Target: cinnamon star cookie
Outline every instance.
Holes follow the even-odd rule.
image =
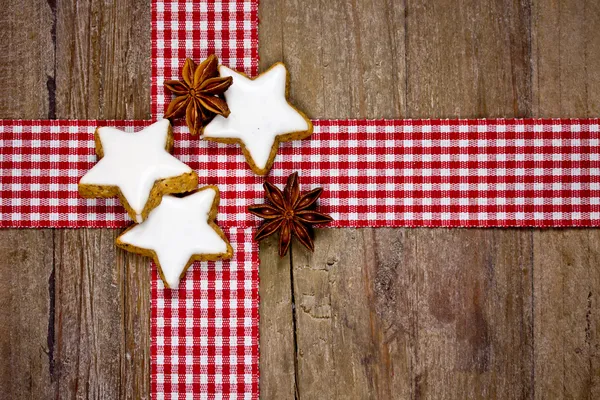
[[[191,168],[170,154],[173,144],[171,126],[168,120],[163,119],[136,133],[129,133],[110,127],[101,127],[96,129],[95,134],[96,153],[99,159],[98,163],[80,179],[78,189],[81,196],[86,198],[119,196],[121,202],[132,219],[139,223],[145,219],[150,211],[160,203],[163,194],[187,192],[196,188],[198,183],[198,176]]]
[[[132,226],[116,239],[116,244],[124,250],[148,256],[153,258],[158,267],[160,276],[168,288],[177,288],[180,280],[193,261],[211,261],[231,258],[233,250],[223,232],[214,222],[219,201],[219,192],[217,186],[205,186],[183,197],[171,196],[165,196],[160,204],[153,210],[142,224]]]
[[[313,129],[311,121],[302,113],[289,104],[286,97],[288,84],[286,67],[281,63],[276,63],[271,68],[254,79],[221,65],[219,71],[221,77],[233,77],[233,82],[224,94],[230,113],[227,118],[217,115],[204,129],[204,139],[226,143],[239,143],[250,167],[256,174],[266,175],[272,166],[280,142],[306,138],[311,135]]]

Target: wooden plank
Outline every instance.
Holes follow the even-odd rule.
[[[296,389],[296,350],[291,283],[290,275],[291,265],[290,255],[280,259],[277,252],[278,245],[277,238],[273,237],[263,241],[260,245],[259,293],[260,301],[259,307],[260,319],[259,327],[260,331],[259,343],[260,351],[259,365],[260,369],[259,389],[261,398],[266,399],[289,399],[294,398]],[[284,51],[281,40],[275,39],[281,37],[282,25],[282,18],[285,3],[274,0],[261,0],[259,10],[259,21],[268,21],[260,24],[259,35],[259,67],[260,71],[268,69],[273,63],[284,60]],[[295,80],[292,76],[292,85]]]
[[[304,398],[324,397],[341,398],[347,396],[388,398],[426,395],[433,398],[504,396],[529,396],[531,388],[532,352],[531,268],[527,266],[531,249],[529,231],[443,231],[383,230],[368,234],[362,231],[337,230],[318,232],[319,248],[311,258],[299,246],[293,245],[293,273],[297,338],[299,394]],[[292,74],[292,98],[314,117],[432,117],[523,116],[531,114],[531,74],[529,66],[530,11],[528,2],[436,2],[410,1],[400,4],[385,1],[321,3],[285,1],[270,5],[262,1],[261,42],[268,59],[270,50],[285,60]],[[421,250],[401,253],[412,263],[387,253],[375,262],[335,261],[353,249],[357,255],[369,248],[384,249],[417,247]],[[364,247],[347,245],[365,234]],[[390,273],[390,265],[410,266],[401,272]],[[263,248],[261,269],[269,268]],[[451,264],[441,270],[439,263],[450,257]],[[382,291],[377,302],[370,301],[376,290]],[[261,376],[261,388],[266,387],[269,377]],[[369,284],[368,276],[379,276],[377,283]],[[276,19],[264,18],[272,13],[286,17]],[[261,274],[261,285],[273,278]],[[386,297],[384,287],[399,287],[403,290],[390,289]],[[266,327],[261,325],[261,336],[266,334]],[[345,273],[332,273],[337,267]],[[294,80],[304,83],[295,87]]]
[[[20,354],[22,362],[7,364],[1,375],[2,387],[9,387],[8,397],[50,397],[52,392],[109,398],[144,398],[149,392],[149,277],[147,260],[117,253],[112,243],[117,232],[92,230],[58,231],[55,238],[60,244],[58,252],[53,250],[53,232],[48,230],[25,231],[2,230],[2,243],[11,243],[24,269],[31,266],[32,273],[25,273],[26,285],[11,279],[4,283],[10,286],[5,292],[7,309],[17,312],[16,316],[3,318],[3,338],[10,338],[14,342],[2,341],[2,359],[13,359]],[[4,118],[147,118],[149,114],[150,34],[150,11],[146,1],[132,4],[92,5],[82,2],[63,3],[57,8],[55,2],[31,2],[8,8],[2,26],[2,81],[8,90],[1,100],[0,109]],[[17,263],[13,256],[3,259],[0,269],[8,276]],[[25,301],[34,292],[36,301]],[[27,252],[28,245],[36,251]]]
[[[388,32],[389,25],[374,25],[374,18],[393,18],[404,13],[403,7],[397,5],[382,10],[375,4],[361,2],[357,4],[262,0],[259,9],[259,41],[260,69],[264,70],[276,61],[285,61],[291,76],[290,99],[311,117],[341,118],[373,116],[371,109],[377,107],[381,116],[394,117],[404,106],[404,49],[403,28]],[[260,288],[261,292],[260,357],[261,372],[260,385],[261,398],[269,399],[292,398],[294,386],[293,354],[294,336],[290,268],[282,268],[289,258],[278,260],[276,246],[270,245],[261,246]],[[346,24],[329,24],[331,20],[344,20]],[[363,55],[373,56],[373,52],[385,63]],[[386,39],[377,42],[377,35]],[[385,68],[391,68],[394,73],[388,73]],[[353,101],[344,100],[351,97]]]
[[[86,230],[63,230],[56,233],[55,261],[56,265],[55,286],[55,334],[56,346],[54,354],[55,378],[58,393],[65,396],[84,398],[117,397],[120,381],[121,344],[123,333],[122,315],[123,309],[119,294],[122,284],[120,271],[113,268],[116,263],[116,253],[114,249],[113,234],[107,230]]]
[[[411,328],[411,316],[415,316],[411,287],[415,286],[414,260],[408,261],[414,246],[406,246],[403,230],[346,229],[320,230],[316,237],[314,254],[294,245],[293,252],[293,271],[297,318],[299,397],[336,399],[351,398],[369,399],[382,398],[410,398],[413,363],[411,350],[415,337],[408,333]],[[382,246],[390,243],[382,241],[393,240],[393,254]],[[380,269],[380,261],[387,266]],[[395,304],[392,311],[390,301]],[[390,311],[390,315],[381,315]]]
[[[58,393],[87,398],[139,398],[148,397],[149,357],[149,336],[148,331],[149,297],[148,261],[140,257],[129,257],[126,253],[114,251],[114,241],[119,232],[111,230],[80,229],[56,231],[55,257],[56,269],[55,290],[56,294],[54,372],[53,376]]]
[[[111,398],[149,398],[150,378],[149,352],[150,344],[150,283],[149,260],[125,253],[114,246],[117,230],[56,230],[57,293],[55,334],[57,339],[56,363],[60,365],[57,378],[59,392],[73,396]],[[150,8],[147,1],[101,3],[89,1],[64,1],[57,10],[57,34],[56,109],[58,118],[149,119],[150,61]]]
[[[600,323],[600,312],[598,306],[598,291],[600,287],[600,250],[598,246],[600,234],[597,230],[555,230],[535,233],[534,239],[535,347],[535,397],[559,399],[576,398],[586,398],[591,399],[600,397],[600,364],[598,358]]]
[[[433,398],[480,398],[530,398],[532,391],[533,370],[532,337],[532,254],[531,233],[525,230],[432,230],[419,232],[416,256],[424,277],[422,288],[419,292],[418,370],[416,376],[415,391]]]
[[[600,286],[599,253],[598,230],[557,230],[536,232],[534,236],[535,260],[534,272],[535,336],[535,397],[540,399],[591,398],[600,398],[600,364],[598,360],[600,317],[597,298]],[[553,116],[598,116],[600,108],[600,24],[596,17],[600,12],[600,4],[595,1],[572,2],[543,0],[534,4],[533,55],[532,59],[534,107],[536,115]]]
[[[533,319],[531,251],[531,232],[526,230],[434,230],[425,232],[416,260],[425,278],[417,296],[418,331],[415,351],[414,394],[434,398],[528,398],[532,396],[533,378]],[[408,94],[410,116],[429,117],[459,117],[530,116],[532,107],[530,60],[530,31],[531,19],[530,2],[488,1],[435,2],[411,1],[407,21]],[[451,325],[454,331],[438,327],[443,320]]]
[[[53,42],[54,22],[52,2],[37,0],[27,0],[18,2],[8,2],[3,5],[3,11],[0,17],[0,83],[3,89],[3,93],[0,97],[0,118],[21,118],[25,119],[46,118],[53,118],[53,112],[49,99],[53,97],[55,85],[54,80],[54,47]]]
[[[298,333],[300,392],[302,398],[350,398],[354,393],[359,398],[497,398],[528,397],[531,385],[531,281],[531,236],[527,231],[395,229],[320,230],[314,254],[295,246],[293,257]]]
[[[53,234],[51,230],[0,230],[0,272],[3,278],[0,283],[0,354],[0,386],[6,399],[34,398],[52,398],[54,385],[52,381],[53,367],[52,358],[54,346],[54,339],[49,328],[53,321],[52,307],[53,303],[53,258],[52,248]]]
[[[150,119],[150,89],[151,55],[150,30],[151,24],[150,5],[147,0],[139,0],[124,2],[104,2],[69,0],[61,3],[57,10],[56,77],[56,100],[57,114],[59,118],[138,119]]]
[[[117,250],[117,257],[116,264],[122,275],[120,280],[122,284],[120,301],[123,309],[122,321],[124,334],[121,344],[120,374],[121,380],[118,398],[150,399],[150,347],[151,343],[150,330],[150,266],[147,258]],[[113,231],[113,243],[120,232]]]
[[[574,2],[562,0],[543,0],[535,3],[532,36],[532,57],[534,114],[547,117],[573,117],[592,116],[597,117],[600,112],[600,35],[599,29],[600,23],[597,17],[600,13],[600,4],[593,0]]]
[[[531,112],[530,31],[531,18],[530,0],[517,1],[467,0],[462,1],[446,0],[433,2],[420,0],[408,0],[406,26],[408,43],[406,47],[407,67],[408,117],[443,118],[461,117],[465,118],[486,117],[516,117],[529,116]]]
[[[274,0],[262,0],[260,4],[259,52],[263,69],[277,61],[285,62],[291,77],[290,95],[293,102],[311,118],[397,117],[405,107],[404,44],[404,32],[401,18],[404,14],[404,7],[396,2],[362,2],[358,1],[338,2],[328,2],[293,0],[280,1]]]
[[[149,393],[149,261],[118,252],[112,243],[118,232],[82,229],[76,231],[24,230],[2,230],[0,235],[9,255],[0,262],[0,271],[11,277],[16,264],[25,269],[23,280],[7,279],[2,293],[8,309],[16,314],[2,315],[2,359],[15,361],[3,364],[0,387],[9,388],[9,398],[47,398],[55,391],[65,396],[78,394],[85,397],[120,398],[147,398]],[[150,9],[146,1],[108,5],[72,1],[56,6],[55,2],[22,2],[5,10],[2,28],[2,73],[0,79],[7,89],[0,105],[3,118],[149,118],[150,32]],[[54,237],[59,246],[53,248]]]
[[[0,274],[3,278],[0,282],[0,363],[0,385],[3,397],[12,399],[27,398],[51,398],[54,386],[51,376],[53,371],[52,358],[54,343],[51,327],[53,323],[53,230],[24,230],[8,229],[0,231]],[[51,6],[46,2],[27,0],[20,2],[9,2],[3,5],[3,11],[0,17],[0,84],[3,88],[3,93],[0,97],[0,118],[46,118],[53,115],[48,99],[52,96],[54,84],[54,48],[52,44],[53,19]]]
[[[294,398],[296,387],[295,373],[296,365],[296,339],[294,329],[293,308],[290,273],[291,264],[290,255],[280,259],[277,252],[278,246],[278,238],[272,237],[262,242],[260,246],[261,258],[261,267],[259,271],[260,318],[260,390],[261,398],[268,399],[287,399]]]

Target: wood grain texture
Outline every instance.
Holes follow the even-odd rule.
[[[50,398],[54,392],[51,361],[54,343],[52,334],[53,316],[53,230],[24,230],[9,229],[0,231],[0,273],[3,278],[0,284],[0,384],[2,395],[9,399],[30,398]],[[52,113],[48,101],[54,78],[54,63],[51,31],[52,27],[52,10],[47,3],[40,4],[36,1],[4,3],[0,24],[0,83],[4,91],[0,98],[0,118],[48,118]]]
[[[119,233],[111,230],[83,230],[57,230],[55,234],[59,248],[55,249],[57,256],[57,277],[65,276],[70,284],[62,297],[57,297],[57,311],[56,336],[64,339],[65,352],[57,354],[58,362],[68,362],[71,366],[64,374],[71,384],[59,386],[60,393],[103,398],[145,398],[149,397],[150,299],[149,260],[119,250],[113,243]],[[149,119],[150,45],[150,9],[146,1],[120,2],[69,1],[60,4],[57,10],[56,76],[57,86],[55,101],[57,118]],[[57,288],[63,288],[65,278],[57,280]],[[70,320],[71,325],[60,324]]]
[[[396,117],[402,114],[405,104],[404,30],[401,17],[405,14],[402,2],[386,1],[363,2],[358,1],[329,2],[290,0],[264,0],[260,2],[259,17],[261,23],[259,31],[259,50],[261,71],[276,61],[285,62],[291,76],[290,99],[311,118],[325,118]]]
[[[530,1],[489,1],[469,0],[461,1],[445,0],[433,2],[409,0],[407,4],[406,23],[407,46],[406,50],[407,64],[408,117],[448,118],[457,117],[469,118],[482,117],[522,117],[531,115],[531,87],[530,54],[531,18]]]
[[[595,398],[598,390],[596,291],[600,288],[595,263],[599,246],[590,238],[596,231],[562,230],[362,230],[319,230],[313,255],[294,242],[292,246],[292,292],[269,291],[282,297],[271,304],[292,302],[296,323],[282,325],[288,337],[296,337],[298,398]],[[362,117],[373,118],[580,116],[597,115],[600,57],[596,2],[548,1],[385,1],[306,2],[265,0],[261,2],[260,52],[262,69],[279,59],[286,62],[292,76],[291,99],[312,117],[333,118]],[[282,282],[282,264],[275,265],[276,249],[261,248],[261,286]],[[261,398],[273,398],[265,388],[288,384],[287,377],[270,374],[261,376]],[[274,343],[268,348],[261,344],[261,359],[284,357],[290,346]],[[269,309],[261,303],[261,318],[281,319],[281,309]],[[580,254],[577,263],[569,262],[568,254]],[[269,335],[270,326],[261,325],[261,335]]]
[[[149,261],[117,250],[114,244],[116,230],[1,230],[2,254],[0,272],[8,278],[0,286],[4,307],[9,313],[2,313],[0,328],[1,359],[0,384],[7,398],[149,398]],[[54,118],[145,119],[149,118],[150,62],[150,8],[147,1],[123,2],[61,2],[29,1],[9,4],[5,11],[0,32],[2,51],[0,58],[2,69],[0,80],[7,89],[0,98],[1,118]],[[15,276],[15,265],[24,270]]]
[[[59,118],[138,119],[150,119],[150,30],[151,24],[150,5],[147,0],[120,2],[82,0],[70,0],[61,2],[56,12],[57,28],[56,57],[57,61],[56,82],[56,105]]]
[[[148,262],[144,258],[129,256],[115,249],[114,241],[118,235],[118,231],[82,229],[56,231],[55,258],[56,267],[55,286],[55,318],[53,363],[54,367],[53,377],[57,386],[57,393],[84,398],[143,398],[149,395],[149,295]]]
[[[123,308],[119,301],[120,277],[115,269],[116,264],[113,237],[110,231],[94,230],[64,230],[56,232],[55,261],[55,309],[53,369],[58,394],[82,398],[96,398],[117,394],[120,383],[120,354],[123,329],[121,321]]]
[[[299,356],[298,367],[301,398],[432,398],[439,399],[528,397],[532,387],[531,260],[531,236],[527,231],[395,229],[320,230],[314,254],[295,246],[293,258]]]
[[[52,319],[52,299],[53,245],[53,230],[0,230],[0,273],[3,277],[0,286],[0,368],[0,386],[2,390],[0,397],[9,399],[32,398],[51,398],[54,392],[52,379],[53,371],[51,362],[54,343],[51,333]]]
[[[53,13],[52,7],[48,3],[38,0],[28,0],[17,2],[4,2],[2,15],[0,17],[0,84],[3,89],[0,99],[0,118],[18,118],[29,119],[54,117],[48,102],[54,87],[54,76]]]
[[[598,116],[600,108],[600,22],[597,17],[600,13],[600,3],[593,0],[574,1],[556,0],[536,1],[533,9],[534,19],[534,28],[532,32],[532,63],[534,106],[534,114],[552,117]]]
[[[591,399],[600,397],[600,367],[598,360],[600,353],[598,295],[600,291],[600,278],[599,261],[600,247],[597,230],[566,230],[562,231],[542,231],[533,233],[535,254],[534,273],[535,335],[534,339],[535,369],[535,398],[569,399],[574,398]],[[534,109],[536,115],[554,116],[598,116],[600,112],[600,23],[596,17],[600,12],[600,4],[595,1],[583,1],[577,2],[544,0],[536,3],[533,10],[535,26],[532,37],[532,58]]]
[[[540,232],[534,233],[534,258],[535,348],[535,398],[569,399],[594,399],[600,397],[600,364],[598,360],[600,344],[600,312],[598,308],[598,294],[600,286],[600,250],[598,246],[600,235],[597,230],[583,231],[566,230],[562,231]]]
[[[260,356],[260,374],[261,398],[286,399],[293,398],[296,390],[296,345],[293,302],[291,296],[290,257],[279,258],[277,250],[278,246],[277,238],[273,237],[261,242],[260,249],[261,264],[269,267],[259,269],[259,278],[261,282],[259,287],[260,303],[260,346],[262,350]]]

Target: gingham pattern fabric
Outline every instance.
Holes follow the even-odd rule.
[[[186,278],[177,291],[165,290],[154,267],[152,271],[151,343],[152,366],[151,390],[154,398],[258,398],[258,245],[252,241],[253,229],[233,227],[225,230],[234,250],[234,259],[212,263],[197,263],[188,270]]]
[[[152,282],[152,308],[151,390],[153,398],[258,398],[258,260],[257,247],[252,243],[250,230],[235,224],[235,217],[229,213],[217,216],[220,225],[228,230],[234,251],[233,259],[221,264],[209,263],[202,273],[201,264],[196,263],[177,292],[164,291],[160,280],[154,272]],[[192,1],[175,0],[170,2],[152,0],[152,116],[157,119],[162,116],[171,98],[164,90],[163,82],[167,79],[180,79],[180,74],[185,58],[189,57],[198,62],[213,53],[219,56],[221,63],[253,75],[257,73],[258,57],[258,0]],[[231,150],[226,151],[226,160],[236,159],[236,163],[226,163],[222,153],[190,139],[180,125],[175,131],[175,152],[185,163],[198,158],[198,165],[190,165],[200,173],[200,183],[217,183],[221,191],[222,202],[221,213],[230,208],[238,188],[233,178],[223,183],[218,175],[249,177],[248,171],[239,172],[239,161]]]
[[[96,163],[94,132],[97,126],[112,126],[130,132],[140,130],[151,123],[148,121],[104,121],[100,122],[89,120],[78,121],[54,120],[0,120],[0,227],[33,228],[52,227],[56,228],[91,227],[103,227],[112,228],[127,226],[127,217],[117,199],[83,199],[78,195],[77,184],[82,175]]]
[[[165,80],[181,78],[180,74],[183,63],[188,56],[197,62],[212,54],[219,56],[220,62],[233,68],[251,75],[256,75],[258,66],[258,0],[187,1],[181,0],[168,2],[153,0],[152,13],[152,115],[156,117],[162,116],[171,98],[170,94],[165,92],[163,84]]]
[[[335,218],[334,227],[466,226],[470,227],[517,226],[553,227],[564,226],[592,226],[600,224],[600,136],[599,119],[541,120],[485,120],[314,121],[315,132],[309,140],[289,142],[282,145],[269,177],[275,184],[282,184],[291,172],[298,171],[304,189],[322,185],[321,209]],[[151,123],[142,121],[1,121],[0,126],[0,197],[0,227],[123,227],[131,222],[116,199],[82,199],[77,192],[77,181],[95,162],[93,132],[97,126],[114,126],[129,131],[138,130]],[[191,137],[185,127],[175,127],[174,155],[198,171],[201,184],[216,184],[222,192],[218,219],[220,226],[242,228],[255,226],[258,221],[246,211],[248,205],[263,201],[262,177],[254,175],[248,167],[238,145],[217,144]]]

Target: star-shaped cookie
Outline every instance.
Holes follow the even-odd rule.
[[[150,211],[160,203],[163,194],[186,192],[197,188],[198,176],[191,168],[170,154],[173,144],[173,137],[170,123],[167,119],[163,119],[136,133],[129,133],[110,127],[101,127],[96,129],[95,134],[96,153],[99,159],[98,163],[80,179],[78,187],[80,195],[87,198],[102,197],[113,197],[117,195],[133,220],[139,223],[145,219]]]
[[[161,204],[151,211],[147,219],[141,224],[132,226],[116,239],[116,245],[128,251],[152,257],[157,265],[162,279],[168,288],[177,288],[180,280],[189,266],[195,261],[211,261],[231,258],[233,251],[223,232],[214,222],[219,201],[219,192],[217,186],[205,186],[184,197],[164,196]]]
[[[268,70],[254,79],[221,65],[219,71],[221,77],[233,77],[233,83],[224,94],[230,113],[228,117],[216,116],[204,129],[204,139],[226,143],[239,143],[250,167],[256,174],[263,175],[268,173],[273,163],[280,142],[305,138],[311,135],[313,127],[311,121],[302,113],[287,102],[287,70],[283,63],[276,63]]]

